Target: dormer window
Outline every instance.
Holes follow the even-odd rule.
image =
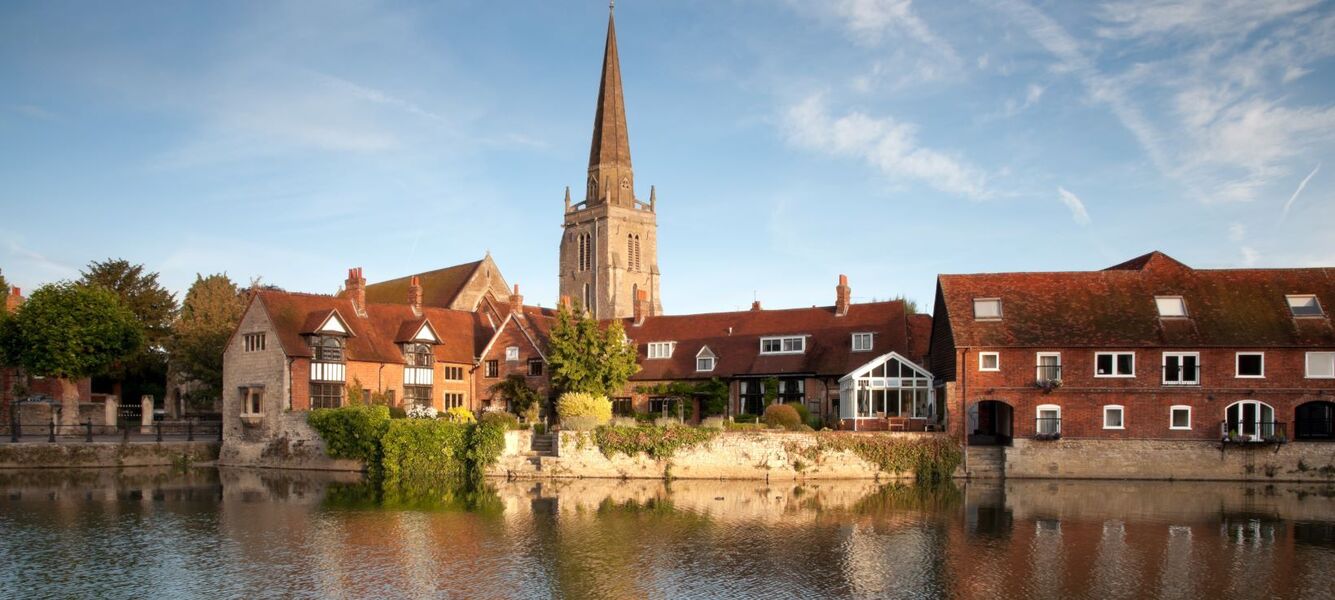
[[[873,348],[873,333],[867,332],[862,333],[856,333],[852,334],[852,351],[859,352],[871,351]]]
[[[646,351],[648,359],[667,359],[672,357],[673,351],[675,346],[675,342],[649,342]]]
[[[974,301],[974,315],[976,320],[1000,320],[1002,317],[1002,311],[1001,300],[998,298],[976,298]]]
[[[1155,301],[1160,318],[1183,318],[1188,317],[1184,299],[1179,296],[1157,296]]]
[[[1286,299],[1293,317],[1321,317],[1325,315],[1318,299],[1315,295],[1287,295]]]
[[[706,372],[713,371],[716,365],[716,357],[708,347],[703,347],[696,357],[696,371],[701,372]]]
[[[404,346],[405,364],[410,367],[431,367],[434,363],[434,357],[431,348],[428,344],[420,343],[411,343]]]
[[[784,337],[769,337],[761,338],[761,343],[760,354],[793,354],[805,352],[805,336],[786,336]]]
[[[312,350],[315,361],[322,362],[344,362],[344,349],[342,337],[325,335],[312,337]]]

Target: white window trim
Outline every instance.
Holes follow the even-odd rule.
[[[974,307],[974,319],[977,321],[998,321],[1002,319],[1004,315],[1004,308],[1000,297],[981,297],[973,299]],[[994,300],[997,304],[997,316],[979,317],[977,307],[979,302],[990,302]]]
[[[1183,296],[1173,295],[1169,296],[1154,296],[1156,311],[1160,319],[1182,319],[1189,318],[1190,313],[1187,307]],[[1180,303],[1182,310],[1182,315],[1164,315],[1162,309],[1159,305],[1159,300],[1176,300]]]
[[[1192,407],[1188,405],[1171,405],[1170,409],[1169,430],[1191,430],[1192,416]],[[1173,413],[1179,410],[1187,410],[1187,426],[1183,427],[1174,426]]]
[[[1094,378],[1134,378],[1136,375],[1136,353],[1133,351],[1112,351],[1108,352],[1095,352]],[[1099,374],[1097,363],[1100,356],[1108,355],[1113,356],[1113,361],[1112,365],[1115,371],[1117,364],[1117,355],[1131,354],[1132,360],[1132,368],[1130,374]]]
[[[1200,352],[1196,351],[1186,352],[1182,351],[1172,351],[1161,353],[1161,384],[1171,386],[1200,386],[1201,366]],[[1166,365],[1168,356],[1180,358],[1185,357],[1193,357],[1196,359],[1197,371],[1193,374],[1196,379],[1190,380],[1168,381]]]
[[[1057,362],[1055,366],[1057,367],[1057,376],[1055,381],[1061,381],[1062,377],[1062,369],[1061,352],[1036,352],[1035,357],[1035,373],[1038,374],[1038,369],[1043,367],[1042,358],[1051,356],[1057,358]]]
[[[1104,405],[1103,410],[1103,414],[1102,429],[1107,430],[1125,430],[1126,410],[1124,405],[1113,405]],[[1113,409],[1121,411],[1121,426],[1108,426],[1108,412]]]
[[[1235,353],[1235,378],[1246,379],[1265,379],[1265,352],[1249,351]],[[1245,355],[1249,356],[1254,355],[1261,357],[1261,375],[1242,375],[1240,372],[1240,358]]]
[[[1325,308],[1321,303],[1319,298],[1314,294],[1288,294],[1285,296],[1286,304],[1290,309],[1290,314],[1292,318],[1300,319],[1325,318]],[[1321,313],[1313,315],[1298,315],[1293,313],[1293,308],[1291,300],[1295,298],[1312,298],[1316,304]]]
[[[1312,352],[1310,351],[1305,354],[1304,369],[1306,379],[1335,379],[1335,375],[1329,375],[1315,376],[1311,374],[1310,368],[1312,355],[1316,354],[1325,355],[1330,355],[1332,362],[1335,362],[1335,351],[1320,351]],[[1333,368],[1331,372],[1335,372],[1335,368]]]
[[[508,362],[515,362],[519,361],[519,346],[509,346],[505,348],[505,360]]]
[[[796,354],[805,354],[807,333],[800,335],[772,336],[761,337],[759,342],[760,354],[765,355]],[[801,339],[802,350],[790,351],[783,351],[782,349],[784,340]],[[780,351],[765,351],[764,346],[765,342],[771,340],[779,340]]]
[[[1042,413],[1048,410],[1055,411],[1058,420],[1056,433],[1061,434],[1061,429],[1062,409],[1060,405],[1052,404],[1041,404],[1036,407],[1035,412],[1035,420],[1042,418]]]
[[[978,370],[981,372],[1000,372],[1000,359],[999,352],[980,352],[978,356],[979,357]],[[996,366],[992,368],[984,368],[983,358],[990,355],[996,359]]]
[[[712,372],[715,368],[717,360],[716,357],[710,356],[696,356],[696,372]],[[704,369],[700,368],[700,362],[705,360],[709,361],[709,369]]]
[[[851,335],[851,348],[853,352],[871,352],[874,348],[874,339],[875,337],[873,332],[856,332]],[[866,348],[859,349],[857,345],[857,341],[860,336],[866,336],[868,343]]]
[[[648,342],[646,345],[646,358],[656,360],[667,359],[671,359],[675,351],[675,341],[660,341],[658,342]],[[660,351],[656,357],[654,350],[656,348],[661,350],[666,349],[665,355]]]

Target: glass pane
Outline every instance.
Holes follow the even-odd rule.
[[[1118,373],[1120,375],[1128,375],[1133,373],[1133,368],[1134,354],[1121,354],[1117,355]]]
[[[1174,409],[1172,415],[1172,423],[1173,427],[1180,427],[1184,428],[1189,426],[1189,413],[1187,410],[1179,409]]]
[[[1108,375],[1113,373],[1111,373],[1113,362],[1113,355],[1099,355],[1096,360],[1097,368],[1097,373],[1101,375]]]

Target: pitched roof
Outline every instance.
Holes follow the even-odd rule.
[[[331,296],[271,291],[257,292],[257,301],[262,303],[272,322],[285,353],[294,357],[310,357],[312,353],[304,337],[325,321],[332,312],[337,311],[351,332],[345,343],[347,360],[375,362],[403,362],[403,355],[398,343],[403,335],[413,336],[424,321],[429,321],[440,340],[434,351],[437,360],[460,363],[473,363],[477,350],[477,336],[487,331],[478,316],[470,312],[424,307],[420,317],[406,304],[367,304],[365,317],[357,316],[350,300]]]
[[[938,284],[945,312],[934,317],[947,320],[957,347],[1139,347],[1156,346],[1179,347],[1335,347],[1329,312],[1335,305],[1335,268],[1269,269],[1194,269],[1160,252],[1154,252],[1101,271],[939,275]],[[1284,296],[1292,294],[1315,294],[1327,313],[1325,318],[1293,318]],[[1155,296],[1181,296],[1187,306],[1188,318],[1159,318]],[[973,318],[974,298],[1001,298],[1002,319],[981,322]]]
[[[755,375],[810,374],[825,376],[841,376],[875,356],[892,351],[907,355],[911,352],[907,336],[907,323],[903,301],[851,304],[847,315],[837,318],[833,307],[745,311],[705,314],[649,317],[638,327],[630,319],[623,322],[627,335],[637,344],[637,357],[642,369],[631,379],[638,380],[698,379]],[[760,337],[806,335],[806,352],[799,354],[761,355]],[[647,342],[676,342],[670,359],[647,359]],[[713,372],[696,372],[695,357],[702,347],[707,347],[718,357]],[[852,352],[852,333],[870,332],[874,334],[872,352]]]
[[[413,276],[419,277],[419,282],[423,289],[422,305],[446,308],[451,307],[469,280],[484,261],[481,260],[367,285],[366,290],[366,303],[406,304],[408,300],[408,289]]]
[[[593,132],[589,164],[591,169],[601,164],[631,167],[631,161],[624,98],[615,31],[614,16],[609,13],[609,19],[601,79]]]

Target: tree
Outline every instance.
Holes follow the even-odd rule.
[[[573,310],[566,305],[560,308],[550,336],[548,361],[551,366],[551,381],[558,395],[567,392],[584,392],[605,396],[619,392],[630,378],[639,370],[634,347],[626,337],[620,321],[614,319],[604,329],[577,305]]]
[[[7,296],[10,291],[10,287],[2,272],[0,272],[0,296]],[[4,312],[3,306],[0,306],[0,312]],[[0,298],[0,304],[4,303],[3,302],[3,298]]]
[[[891,299],[894,301],[902,301],[904,304],[906,314],[911,315],[919,314],[919,307],[917,301],[900,294]]]
[[[238,286],[225,274],[215,274],[205,277],[197,274],[197,278],[188,290],[179,315],[172,327],[172,334],[167,343],[170,365],[185,378],[199,383],[197,393],[204,398],[215,399],[220,397],[222,389],[223,353],[232,333],[236,330],[245,308],[245,298]]]
[[[164,395],[167,363],[166,345],[177,310],[176,296],[162,287],[158,281],[158,272],[146,272],[144,265],[133,264],[123,259],[109,259],[102,262],[90,262],[79,282],[85,285],[105,287],[115,293],[136,318],[140,324],[145,340],[139,351],[114,365],[107,374],[113,380],[122,384],[121,396],[137,401],[141,394],[152,394],[160,398]]]
[[[525,415],[531,407],[539,404],[542,400],[541,394],[529,386],[524,375],[519,373],[511,373],[506,378],[490,387],[490,391],[499,394],[509,402],[512,412],[519,415]]]
[[[58,378],[61,387],[62,421],[67,424],[77,423],[79,395],[75,380],[103,373],[114,364],[142,348],[144,336],[135,315],[108,289],[64,282],[38,288],[15,314],[0,321],[0,360],[7,364],[24,368],[30,374]]]

